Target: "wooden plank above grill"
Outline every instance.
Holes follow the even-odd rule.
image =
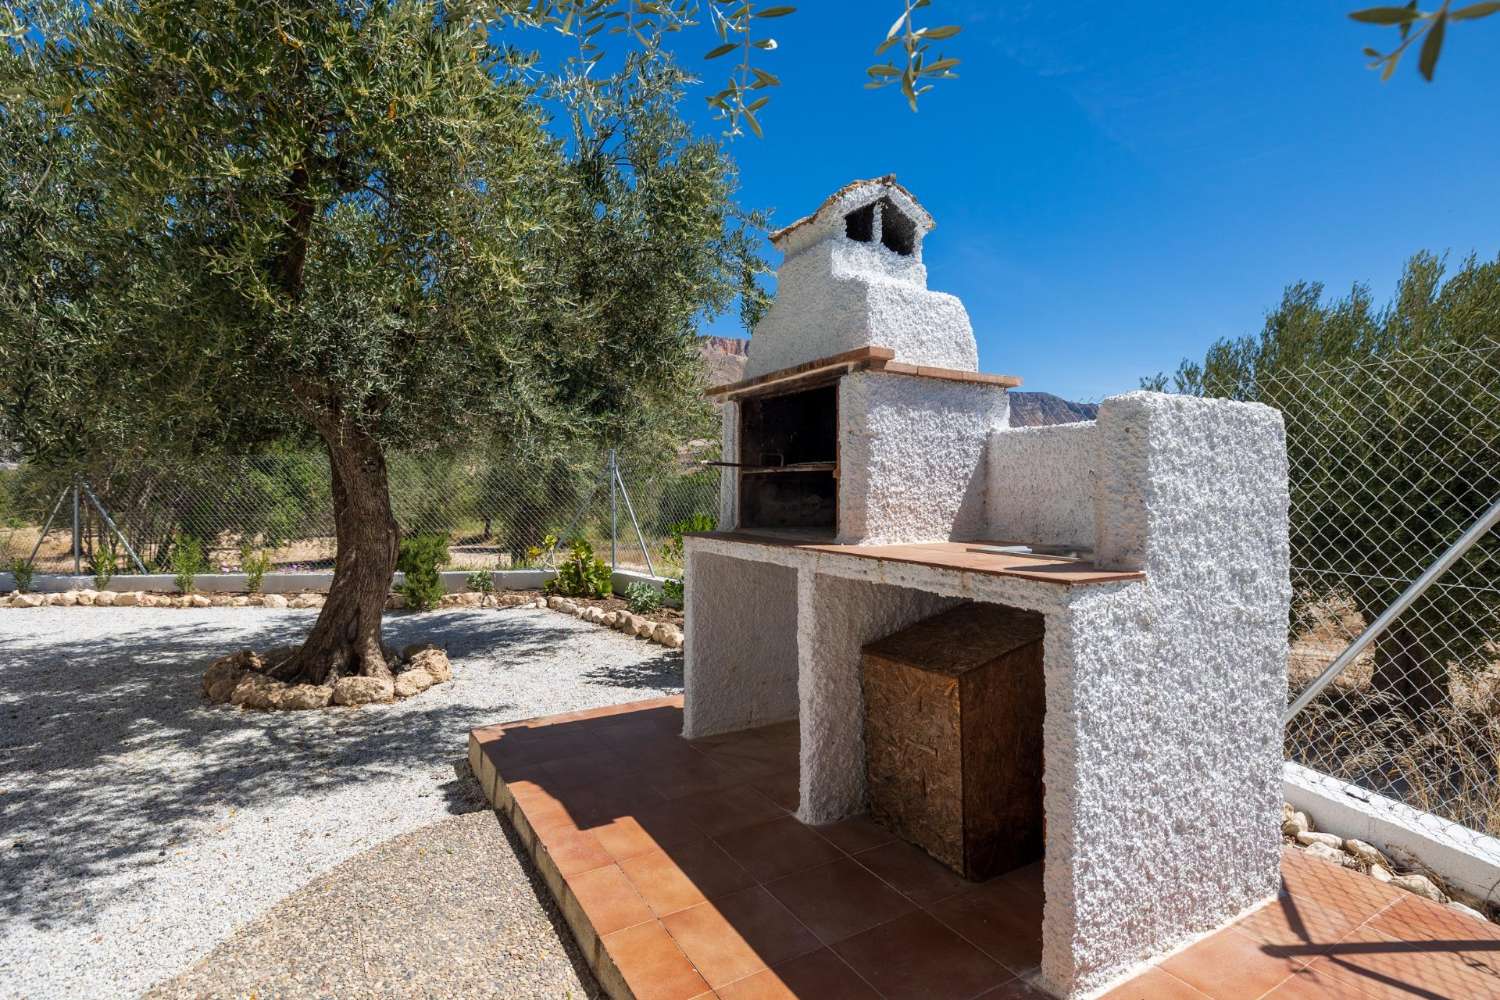
[[[1086,561],[1051,554],[1015,552],[1010,542],[946,542],[882,545],[824,543],[786,531],[742,529],[735,531],[695,533],[688,536],[756,545],[786,547],[814,553],[912,564],[979,574],[1013,577],[1062,586],[1082,586],[1145,580],[1145,575],[1142,571],[1106,569]]]
[[[856,349],[706,390],[707,397],[731,399],[738,396],[783,388],[786,384],[819,378],[836,377],[856,371],[881,371],[886,373],[1012,388],[1022,385],[1020,377],[907,364],[894,361],[895,351],[889,348],[870,346]]]

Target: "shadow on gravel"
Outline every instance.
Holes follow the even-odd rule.
[[[97,878],[108,876],[115,894],[151,877],[151,869],[209,820],[239,810],[428,767],[450,813],[476,808],[453,764],[465,756],[469,728],[539,713],[505,700],[498,678],[513,668],[534,677],[549,657],[576,671],[559,656],[558,644],[579,638],[579,630],[506,613],[445,612],[388,617],[385,636],[392,645],[431,640],[446,646],[455,664],[455,680],[404,703],[358,709],[265,714],[206,704],[201,697],[201,672],[212,658],[246,647],[263,649],[299,641],[316,613],[262,612],[183,622],[189,611],[141,611],[107,627],[75,610],[35,621],[29,634],[20,614],[3,618],[8,633],[0,644],[0,918],[22,918],[39,927],[86,922],[92,909],[109,903]],[[571,685],[627,688],[681,685],[681,656],[650,656],[639,665],[570,675]]]

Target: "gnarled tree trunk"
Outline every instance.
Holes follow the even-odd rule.
[[[296,655],[271,670],[272,675],[282,680],[328,685],[340,677],[358,675],[390,679],[393,675],[382,651],[381,622],[399,552],[399,533],[390,502],[387,467],[380,444],[346,419],[331,419],[317,421],[330,461],[337,552],[333,579],[327,599],[314,627]]]

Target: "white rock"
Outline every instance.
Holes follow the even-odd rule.
[[[645,618],[639,617],[636,619],[634,631],[636,636],[642,638],[651,639],[657,623]]]
[[[1309,855],[1341,866],[1345,863],[1346,857],[1343,852],[1320,842],[1316,842],[1306,847],[1304,852]]]
[[[451,663],[444,650],[429,646],[409,657],[405,657],[408,665],[407,673],[421,671],[427,674],[433,683],[445,683],[452,679],[453,673]]]
[[[685,640],[684,634],[681,629],[671,625],[665,640],[661,640],[663,645],[669,648],[679,650],[683,648]]]
[[[193,594],[188,597],[188,604],[194,608],[206,608],[212,606],[212,600],[207,596],[200,594]]]
[[[1436,902],[1447,903],[1447,897],[1430,879],[1423,875],[1413,873],[1393,877],[1390,884],[1394,886]]]
[[[1290,817],[1283,818],[1282,831],[1284,835],[1296,837],[1300,834],[1312,831],[1313,827],[1309,818],[1304,812],[1294,811]]]
[[[103,591],[98,593],[95,599],[96,606],[105,607],[115,606],[118,602],[119,594],[108,591]]]
[[[27,593],[18,595],[11,600],[14,607],[23,608],[34,608],[42,606],[44,602],[42,596],[36,594]]]
[[[1391,871],[1383,865],[1375,864],[1370,867],[1369,874],[1376,882],[1387,883],[1391,882],[1394,877]]]
[[[276,609],[284,609],[288,607],[288,602],[284,596],[277,594],[268,594],[263,596],[262,603],[264,607]]]
[[[557,595],[552,595],[546,599],[546,606],[553,609],[559,609],[564,599]]]
[[[79,606],[91,606],[95,605],[98,596],[98,592],[90,589],[86,589],[77,592],[76,599]]]
[[[116,606],[134,606],[139,604],[141,596],[140,592],[124,592],[116,595],[114,602]]]
[[[1343,842],[1343,849],[1358,860],[1373,867],[1378,865],[1389,869],[1390,862],[1380,850],[1361,840],[1350,838]]]
[[[250,599],[245,596],[235,596],[229,600],[229,606],[234,607],[245,607],[250,605]]]
[[[339,678],[333,686],[332,701],[337,704],[354,706],[379,702],[390,702],[394,700],[394,685],[392,681],[376,677],[354,676]]]
[[[1313,832],[1304,832],[1296,835],[1296,841],[1305,846],[1309,846],[1313,844],[1321,844],[1337,850],[1343,850],[1343,839],[1333,834]]]
[[[1488,919],[1485,914],[1467,905],[1456,901],[1450,901],[1447,905],[1452,909],[1465,914],[1474,918],[1488,922]]]
[[[601,624],[611,628],[615,627],[619,619],[619,613],[614,611],[610,611],[604,613],[601,619]]]
[[[400,698],[408,698],[428,689],[435,683],[434,678],[425,669],[411,669],[403,672],[397,676],[394,685],[394,694]]]

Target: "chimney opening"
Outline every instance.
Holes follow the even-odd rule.
[[[875,203],[871,203],[848,214],[845,218],[847,237],[854,241],[868,243],[874,241],[875,221]]]
[[[880,200],[882,225],[881,230],[881,241],[884,246],[901,256],[912,256],[915,252],[917,233],[916,224],[887,197]]]

